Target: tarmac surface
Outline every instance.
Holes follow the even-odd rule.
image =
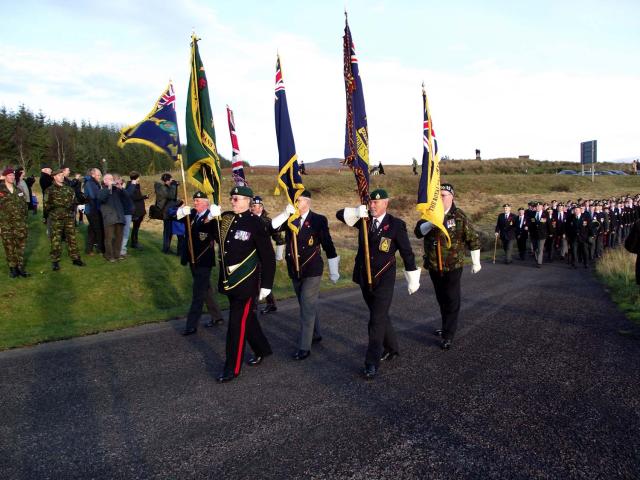
[[[220,386],[214,379],[222,368],[226,327],[200,328],[196,335],[181,337],[182,321],[172,321],[0,353],[0,479],[141,478],[358,478],[640,478],[640,342],[637,336],[619,333],[632,327],[588,270],[573,270],[558,262],[538,268],[518,261],[511,266],[484,262],[482,271],[473,277],[466,266],[460,329],[450,352],[440,351],[432,332],[441,322],[430,279],[423,273],[420,291],[409,298],[403,279],[398,279],[391,315],[401,344],[401,357],[384,365],[378,378],[369,382],[360,377],[366,345],[368,313],[358,288],[321,294],[320,310],[324,339],[303,362],[292,361],[298,330],[296,300],[280,301],[278,312],[261,320],[275,353],[257,367],[244,367],[240,378]]]

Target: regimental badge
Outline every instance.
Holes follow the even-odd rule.
[[[447,220],[446,224],[446,228],[448,229],[452,229],[455,228],[456,224],[456,222],[454,218]]]
[[[208,233],[206,232],[199,232],[199,240],[203,242],[204,241],[207,239],[208,235]]]
[[[313,236],[311,236],[308,241],[308,245],[311,246],[313,246],[314,242],[314,240]]]
[[[391,243],[391,239],[386,237],[382,237],[380,241],[379,248],[380,251],[388,253],[390,251]]]
[[[546,223],[547,219],[544,217],[542,217],[540,221],[542,222],[540,223]]]
[[[235,232],[234,239],[245,241],[249,240],[250,236],[251,236],[251,232],[249,232],[241,230],[238,230]]]

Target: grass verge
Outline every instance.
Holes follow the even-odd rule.
[[[620,307],[631,321],[640,326],[640,290],[635,279],[635,267],[636,255],[627,252],[623,247],[606,250],[602,258],[596,265],[596,275],[600,280],[608,289],[614,302]]]

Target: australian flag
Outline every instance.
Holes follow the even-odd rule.
[[[293,223],[299,216],[296,201],[300,194],[305,190],[300,173],[288,109],[280,59],[278,55],[277,60],[275,82],[275,119],[276,133],[279,155],[279,171],[276,190],[276,196],[282,188],[286,193],[288,202],[292,204],[296,209],[296,213],[289,217],[288,223],[289,227],[294,233],[298,234],[298,227]]]
[[[344,67],[344,75],[346,95],[346,130],[345,135],[344,164],[349,166],[355,175],[359,197],[362,204],[368,204],[369,198],[369,155],[367,119],[362,84],[359,72],[358,62],[351,34],[347,20],[345,20],[345,31],[343,39]]]
[[[137,143],[145,145],[161,153],[165,153],[176,160],[180,151],[180,142],[177,124],[176,109],[176,99],[172,83],[169,83],[169,85],[158,99],[150,113],[140,122],[132,126],[124,128],[120,131],[120,136],[118,142],[118,146],[123,147],[127,143]]]

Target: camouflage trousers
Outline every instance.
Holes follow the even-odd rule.
[[[24,266],[24,255],[27,238],[27,227],[26,223],[19,223],[17,224],[4,224],[0,226],[0,233],[6,256],[7,263],[10,268],[20,267]]]
[[[74,216],[69,215],[62,217],[50,217],[50,234],[51,246],[50,255],[52,262],[59,262],[62,252],[62,237],[64,231],[64,235],[69,255],[73,259],[79,259],[80,257],[77,241],[75,222]]]

